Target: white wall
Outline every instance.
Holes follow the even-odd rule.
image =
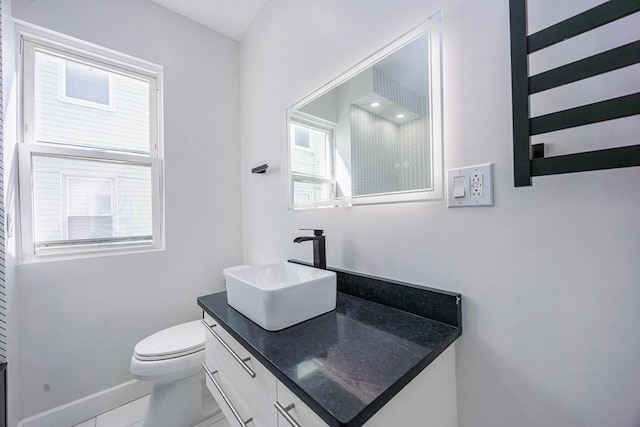
[[[461,426],[638,426],[640,417],[640,167],[538,178],[530,188],[513,187],[508,8],[507,0],[481,1],[346,2],[342,1],[268,2],[240,44],[242,157],[241,171],[265,162],[272,166],[264,176],[242,174],[244,262],[259,263],[292,258],[311,259],[311,245],[291,243],[295,236],[305,234],[297,228],[324,228],[327,236],[327,264],[463,293],[464,329],[457,351],[459,421]],[[444,66],[445,162],[448,167],[494,162],[495,206],[491,208],[447,209],[444,202],[297,211],[287,211],[285,109],[439,9],[444,9]],[[600,1],[586,1],[530,3],[531,15],[557,21]],[[638,121],[631,123],[629,143],[637,142],[640,132]],[[607,124],[601,131],[615,141],[616,131]],[[567,98],[551,101],[551,110]]]
[[[129,361],[135,344],[150,333],[180,322],[196,319],[200,316],[195,297],[222,289],[221,268],[241,262],[242,257],[239,185],[239,105],[238,44],[148,1],[68,0],[45,1],[13,0],[14,17],[159,64],[164,67],[166,251],[19,265],[17,271],[19,338],[19,392],[18,418],[25,417],[130,380]]]

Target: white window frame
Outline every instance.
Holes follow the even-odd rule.
[[[108,104],[104,104],[70,96],[67,95],[66,91],[67,87],[66,82],[66,65],[64,60],[58,58],[58,99],[59,101],[87,107],[110,111],[115,111],[115,106],[114,102],[115,96],[115,79],[113,74],[109,73],[108,78],[108,88],[109,100]],[[76,62],[84,63],[85,62],[75,61]]]
[[[20,62],[19,97],[20,110],[19,153],[20,236],[19,242],[21,258],[19,262],[34,262],[46,260],[76,258],[155,250],[163,250],[165,246],[164,230],[163,149],[163,70],[161,66],[17,20],[16,27],[18,33]],[[43,247],[36,249],[35,242],[32,167],[32,159],[34,155],[58,156],[89,160],[119,162],[150,167],[152,179],[152,241],[129,239],[80,245]],[[57,56],[87,63],[95,63],[105,70],[149,82],[149,152],[145,153],[75,146],[36,141],[35,114],[35,50],[53,53]]]
[[[295,202],[295,193],[294,188],[295,182],[304,182],[326,184],[330,184],[333,197],[329,200],[335,200],[336,188],[335,143],[336,124],[329,121],[323,120],[316,117],[298,111],[290,114],[287,122],[288,148],[289,150],[288,155],[291,159],[291,154],[293,149],[304,151],[312,151],[311,147],[305,147],[297,146],[291,135],[291,125],[299,125],[323,132],[328,133],[328,147],[327,160],[329,163],[329,178],[318,175],[300,173],[291,171],[289,172],[290,182],[289,194],[290,204],[296,207],[312,207],[327,204],[327,200],[317,201],[316,200]]]

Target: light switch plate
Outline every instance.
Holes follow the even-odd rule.
[[[451,169],[447,170],[447,206],[451,207],[492,206],[493,206],[493,188],[492,163],[478,165],[461,168]],[[461,179],[458,177],[464,177],[464,195],[461,197],[455,197],[454,190],[454,181]]]

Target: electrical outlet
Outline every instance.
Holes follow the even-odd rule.
[[[455,169],[451,169],[447,171],[447,203],[448,207],[482,206],[493,206],[492,177],[492,163],[487,164]]]
[[[470,176],[471,183],[470,188],[471,186],[471,198],[479,198],[483,197],[483,180],[484,182],[483,175],[485,174],[477,172]]]

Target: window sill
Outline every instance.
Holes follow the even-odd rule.
[[[73,251],[33,255],[25,257],[17,262],[18,265],[29,264],[35,264],[44,262],[59,261],[73,261],[87,258],[108,257],[124,255],[129,255],[145,253],[162,252],[166,250],[165,246],[157,247],[149,245],[145,246],[124,247],[106,249],[102,248],[91,250],[85,250],[81,252]]]

